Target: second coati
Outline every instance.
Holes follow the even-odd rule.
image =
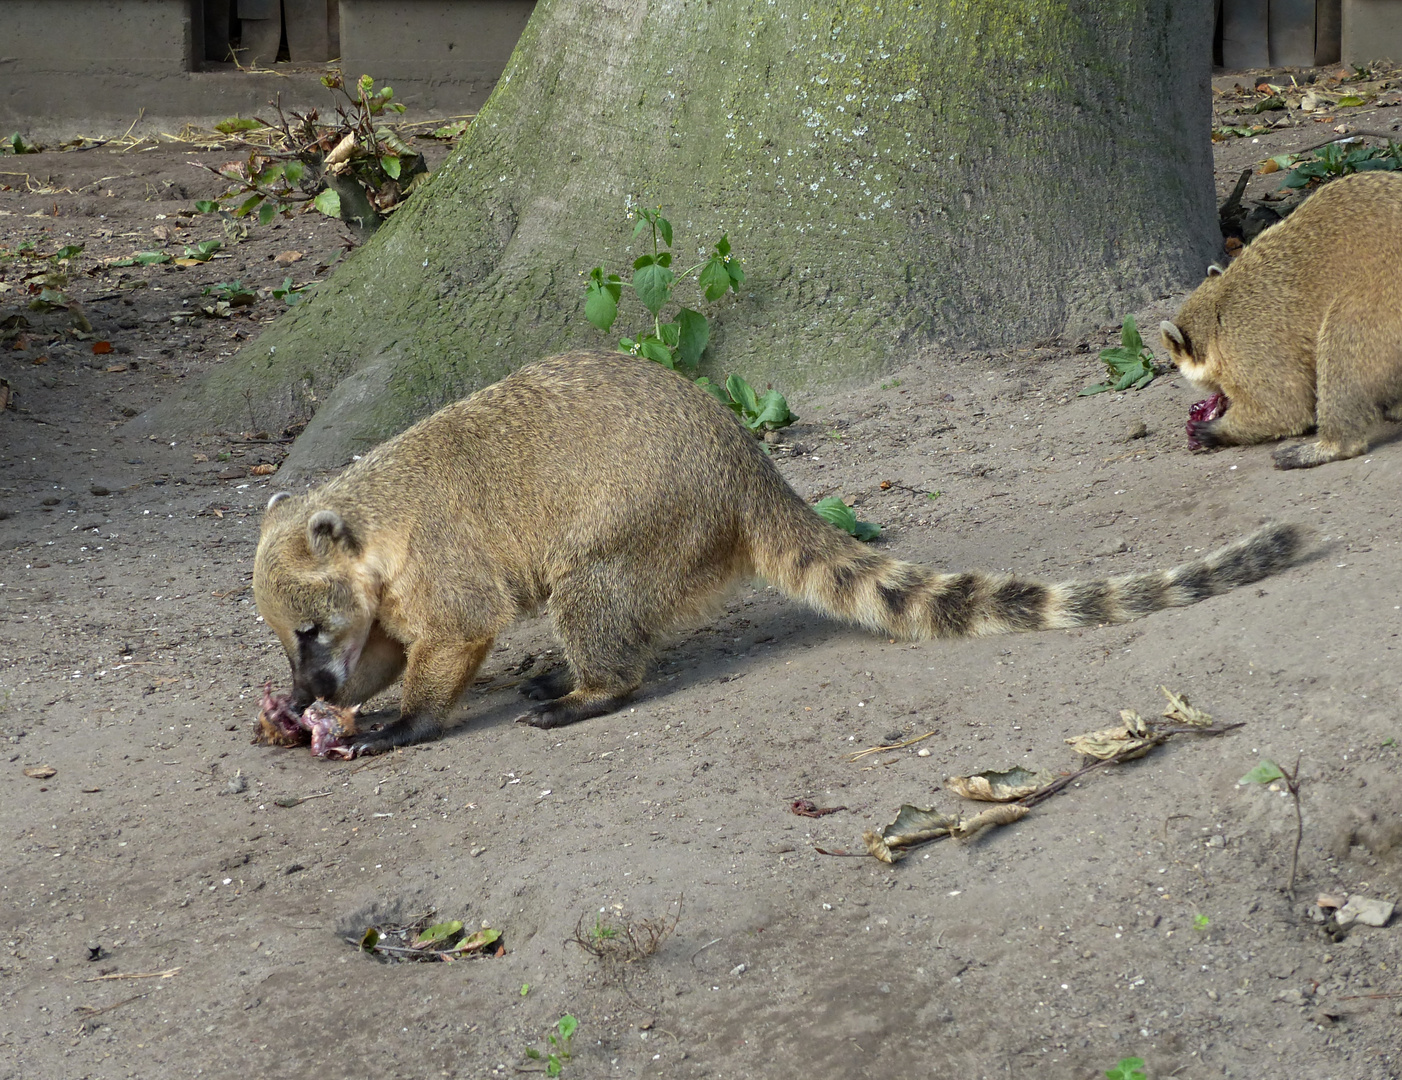
[[[1089,582],[1044,584],[977,572],[942,574],[876,552],[820,518],[783,479],[752,434],[708,392],[657,364],[615,353],[578,352],[537,362],[423,420],[305,495],[275,494],[265,513],[252,577],[256,605],[290,657],[296,710],[321,697],[343,705],[362,702],[403,676],[401,717],[381,730],[356,736],[355,753],[373,753],[435,737],[501,630],[539,609],[550,614],[568,668],[528,682],[527,695],[542,702],[520,719],[547,729],[616,710],[639,685],[661,634],[712,610],[736,581],[757,575],[821,612],[902,639],[968,636],[1111,623],[1194,602],[1259,579],[1291,563],[1302,541],[1296,527],[1277,524],[1177,568]]]
[[[1164,342],[1181,373],[1212,396],[1192,408],[1187,433],[1192,448],[1263,442],[1317,429],[1318,441],[1278,448],[1272,457],[1279,468],[1309,467],[1365,453],[1372,430],[1383,418],[1402,419],[1402,220],[1402,175],[1367,171],[1326,184],[1283,221],[1260,234],[1224,273],[1215,267],[1171,321],[1160,323]]]

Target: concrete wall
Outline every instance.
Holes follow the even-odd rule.
[[[454,112],[475,109],[486,99],[509,58],[534,8],[534,0],[340,0],[342,68],[348,80],[367,73],[393,86],[397,99],[412,106],[419,103],[437,112]]]
[[[276,94],[289,109],[325,108],[330,97],[319,81],[325,66],[276,64],[277,74],[238,71],[231,65],[205,65],[201,0],[0,0],[0,131],[45,140],[81,133],[94,136],[121,133],[145,110],[138,132],[261,112]],[[344,74],[351,80],[365,73],[394,87],[397,100],[411,108],[411,120],[475,111],[489,95],[534,7],[534,0],[341,0],[341,38]]]
[[[1361,66],[1382,59],[1388,59],[1402,64],[1402,0],[1343,0],[1342,23],[1342,58],[1345,63]]]

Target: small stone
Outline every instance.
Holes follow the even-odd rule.
[[[240,794],[247,790],[247,782],[240,769],[228,782],[226,790],[231,794]]]
[[[89,489],[92,495],[101,497],[110,495],[110,490],[105,486],[94,484]]]
[[[1392,902],[1352,895],[1344,906],[1337,912],[1336,919],[1341,928],[1356,922],[1375,927],[1384,927],[1392,916],[1395,906]]]
[[[482,846],[475,846],[470,851],[470,856],[476,858],[485,852],[486,848]]]
[[[928,757],[931,755],[931,751],[927,748],[923,748],[917,751],[917,756],[924,757]]]
[[[747,964],[742,963],[735,966],[730,972],[731,976],[736,977],[744,973],[747,969]]]
[[[1219,994],[1214,990],[1208,990],[1207,995],[1211,1001],[1215,1002],[1219,1000]]]
[[[1124,441],[1128,442],[1140,439],[1146,438],[1149,433],[1146,424],[1141,420],[1130,424],[1124,436]]]

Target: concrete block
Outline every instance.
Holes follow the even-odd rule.
[[[1383,58],[1402,63],[1402,0],[1343,0],[1341,14],[1341,54],[1343,63],[1362,66]]]
[[[416,107],[444,113],[477,109],[491,92],[534,8],[534,0],[340,0],[342,69],[349,83],[364,73],[395,88],[397,100],[413,100]]]

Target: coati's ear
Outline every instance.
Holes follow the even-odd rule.
[[[1175,323],[1166,320],[1161,322],[1160,329],[1166,345],[1172,343],[1183,349],[1187,349],[1186,339],[1183,333]]]
[[[358,546],[353,534],[339,514],[332,510],[324,509],[318,511],[311,516],[307,525],[307,535],[309,547],[318,556],[324,558],[330,555],[335,546],[340,546],[350,551],[356,550]]]
[[[282,501],[292,498],[291,492],[280,491],[273,494],[266,505],[265,511],[270,510],[276,505]]]
[[[1224,269],[1219,264],[1213,263],[1207,267],[1207,277],[1210,278],[1220,276],[1224,273]]]

